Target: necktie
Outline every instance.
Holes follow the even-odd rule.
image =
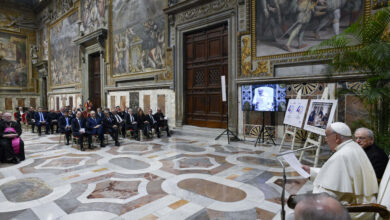
[[[152,115],[150,115],[150,117],[152,120],[152,121],[154,125],[155,121]]]
[[[121,123],[122,120],[119,115],[116,115],[116,116],[118,123]]]
[[[66,126],[69,126],[68,118],[66,116],[65,120],[66,118]]]
[[[131,121],[132,123],[133,121],[134,120],[132,115],[130,115]]]
[[[81,128],[81,126],[79,118],[78,121],[80,130]]]
[[[40,120],[43,121],[44,121],[43,116],[43,115],[40,111]]]

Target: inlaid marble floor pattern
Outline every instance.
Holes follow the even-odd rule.
[[[26,160],[17,165],[0,164],[0,219],[26,219],[30,220],[43,219],[80,219],[84,220],[93,219],[140,219],[144,220],[165,219],[243,219],[280,219],[280,204],[282,167],[276,159],[276,148],[271,146],[262,146],[255,148],[250,144],[240,142],[228,144],[224,140],[219,141],[199,135],[189,136],[174,135],[170,138],[166,137],[139,142],[122,138],[120,147],[115,147],[112,141],[105,147],[83,152],[59,142],[59,135],[38,136],[27,132],[22,136],[25,142]],[[311,190],[312,184],[287,168],[288,177],[286,197],[291,194],[302,193]]]

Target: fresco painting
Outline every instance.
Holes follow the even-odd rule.
[[[7,33],[0,32],[0,87],[26,87],[28,82],[28,75],[26,37],[21,36]]]
[[[256,55],[257,57],[305,51],[311,47],[319,44],[320,42],[340,33],[357,20],[359,16],[363,15],[364,0],[256,0],[255,8],[256,10],[256,23],[255,27],[256,39]]]
[[[84,34],[85,35],[105,26],[105,15],[108,13],[106,12],[107,6],[107,0],[81,0],[81,11],[82,17],[81,30]]]
[[[164,1],[158,0],[113,0],[113,69],[114,75],[117,75],[156,71],[164,69],[166,65],[165,58],[166,54],[165,49],[165,16],[162,9],[164,8]]]
[[[79,69],[79,48],[73,41],[78,35],[78,27],[77,23],[78,17],[78,13],[74,11],[74,13],[65,18],[50,28],[50,60],[49,64],[50,66],[51,86],[59,86],[76,83],[80,82]]]

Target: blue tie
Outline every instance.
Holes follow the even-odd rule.
[[[69,126],[68,119],[66,116],[65,120],[66,118],[66,126]]]
[[[40,117],[41,121],[44,121],[43,116],[42,112],[41,114],[40,112]]]

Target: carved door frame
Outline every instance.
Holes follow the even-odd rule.
[[[227,23],[228,27],[228,52],[229,56],[228,58],[229,62],[228,67],[228,102],[229,128],[234,131],[237,131],[238,121],[237,119],[238,115],[236,76],[237,76],[237,63],[238,59],[237,50],[237,31],[236,14],[234,10],[230,10],[213,15],[187,23],[176,26],[175,31],[175,54],[176,52],[175,61],[176,62],[175,69],[175,84],[176,106],[176,126],[180,127],[183,125],[185,113],[185,99],[185,91],[184,78],[185,72],[184,59],[183,59],[185,51],[184,39],[184,35],[189,32],[200,30],[223,23]]]

